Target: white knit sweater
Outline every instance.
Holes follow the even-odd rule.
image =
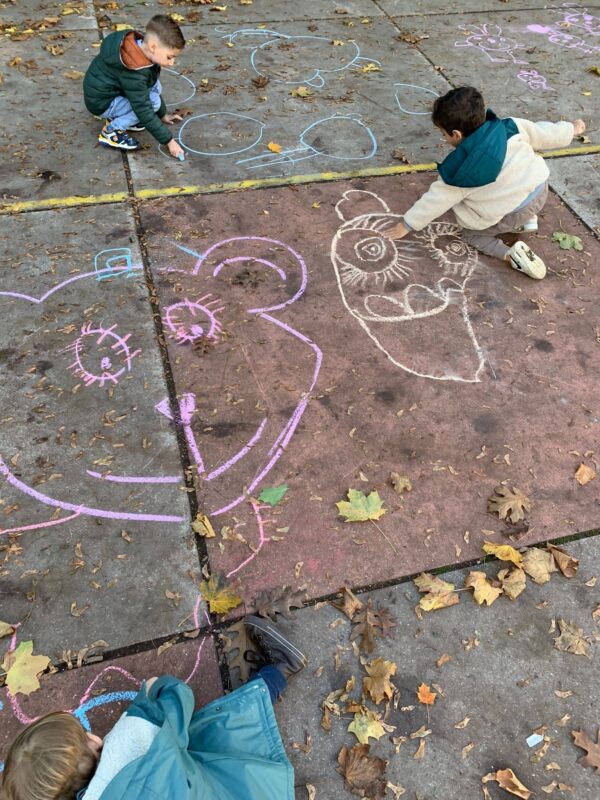
[[[506,215],[517,209],[532,191],[547,180],[549,171],[544,159],[534,151],[568,146],[574,136],[574,130],[572,122],[561,121],[557,123],[545,122],[534,123],[523,119],[513,118],[520,132],[508,139],[506,156],[501,170],[495,181],[484,186],[464,188],[447,184],[439,177],[429,189],[403,216],[407,226],[414,230],[420,230],[452,208],[458,224],[467,229],[481,230],[494,226]]]

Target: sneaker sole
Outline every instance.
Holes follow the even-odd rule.
[[[244,625],[247,628],[253,628],[268,634],[278,641],[281,646],[288,650],[289,653],[300,660],[303,666],[308,665],[308,660],[305,654],[300,651],[275,628],[257,617],[250,617],[245,620]]]
[[[100,144],[117,149],[131,151],[139,149],[139,145],[133,146],[129,146],[117,143],[107,140],[103,138],[99,138],[98,140]]]
[[[546,274],[546,268],[542,261],[528,248],[525,247],[522,256],[527,259],[528,263],[524,266],[519,263],[511,253],[510,258],[512,268],[536,280],[540,280],[544,278]]]

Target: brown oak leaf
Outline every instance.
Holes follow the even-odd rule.
[[[359,638],[358,646],[360,651],[368,654],[374,651],[375,643],[375,638],[389,636],[396,623],[394,618],[386,607],[375,605],[370,597],[366,606],[359,610],[353,617],[352,622],[353,627],[350,637],[351,642]]]
[[[577,573],[579,565],[579,560],[572,556],[565,550],[557,546],[548,543],[547,548],[551,552],[558,567],[564,576],[569,578],[574,577]]]
[[[341,589],[342,595],[341,603],[330,603],[336,608],[346,615],[351,620],[356,612],[362,608],[363,608],[363,604],[346,585]]]
[[[349,749],[345,744],[338,753],[338,771],[344,776],[346,788],[359,797],[375,798],[379,796],[384,797],[386,793],[386,785],[385,770],[388,762],[380,758],[369,756],[370,746],[366,744],[358,744]]]
[[[287,619],[292,619],[291,608],[302,608],[306,596],[305,585],[296,590],[288,586],[283,586],[261,592],[256,599],[255,603],[256,609],[256,613],[261,616],[270,618],[275,623],[278,613]]]
[[[571,731],[574,740],[574,744],[586,751],[586,755],[578,759],[578,763],[585,767],[595,768],[596,772],[600,772],[600,728],[598,728],[596,742],[594,742],[585,730]]]

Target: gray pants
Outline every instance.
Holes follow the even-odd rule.
[[[498,236],[515,231],[539,213],[545,204],[548,194],[548,186],[547,181],[540,194],[525,206],[504,216],[496,225],[482,230],[462,229],[461,234],[463,240],[480,252],[489,256],[504,260],[509,249]]]

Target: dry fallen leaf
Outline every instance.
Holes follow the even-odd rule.
[[[352,620],[352,631],[350,637],[351,643],[359,638],[358,647],[361,652],[369,654],[374,650],[376,637],[388,637],[392,634],[396,623],[394,618],[386,607],[373,604],[372,598],[369,598],[366,606],[356,612]]]
[[[348,727],[348,731],[354,734],[361,744],[367,744],[370,737],[378,740],[385,734],[385,730],[376,714],[370,710],[366,713],[355,713],[353,720]]]
[[[218,574],[214,574],[206,581],[202,581],[199,587],[203,598],[208,604],[211,613],[223,614],[242,604],[242,599],[234,593],[232,587],[226,584],[223,576]]]
[[[600,773],[600,728],[598,728],[596,742],[594,742],[585,730],[571,731],[574,740],[574,744],[586,751],[586,755],[578,759],[578,763],[585,767],[595,768],[596,772]]]
[[[532,579],[536,583],[543,584],[550,580],[550,573],[558,571],[554,559],[550,552],[535,547],[528,549],[524,556],[522,566],[524,570]]]
[[[391,677],[396,674],[397,666],[394,662],[387,661],[381,658],[377,658],[364,666],[369,676],[362,679],[364,691],[368,693],[372,700],[377,704],[381,702],[385,699],[391,699],[395,690],[390,681]]]
[[[463,760],[467,758],[470,752],[474,747],[475,746],[474,742],[471,742],[462,748],[462,758]]]
[[[28,695],[40,688],[38,677],[50,664],[50,658],[40,655],[33,656],[33,641],[22,641],[14,651],[7,652],[1,666],[6,673],[5,682],[9,692],[14,696],[19,693]]]
[[[582,463],[579,466],[575,474],[575,478],[580,485],[585,485],[591,481],[596,478],[596,473],[593,469]]]
[[[465,581],[465,588],[473,588],[475,601],[480,605],[484,603],[490,606],[502,593],[502,589],[494,587],[490,582],[486,574],[481,571],[470,571]]]
[[[566,622],[564,619],[558,619],[557,622],[560,632],[560,636],[554,639],[555,648],[561,651],[571,653],[577,655],[583,655],[589,657],[589,650],[590,646],[583,636],[583,630],[579,628],[573,623]]]
[[[423,683],[418,687],[417,697],[419,701],[423,704],[428,705],[433,705],[437,696],[437,692],[432,692],[430,688],[427,684]]]
[[[413,760],[421,760],[424,756],[426,744],[426,739],[422,738],[419,743],[419,745],[416,751],[413,756]]]
[[[269,142],[266,147],[272,152],[277,153],[281,153],[282,147],[281,145],[273,142]]]
[[[351,620],[356,612],[362,608],[363,604],[353,593],[348,587],[344,586],[342,589],[342,599],[340,603],[330,603],[336,608],[341,611]]]
[[[579,565],[579,560],[575,558],[563,549],[557,546],[548,543],[547,548],[551,552],[558,567],[564,576],[569,578],[574,577],[577,573]]]
[[[447,655],[449,654],[443,653],[436,661],[436,667],[440,668],[451,660],[451,656]]]
[[[511,487],[500,485],[495,488],[495,494],[488,498],[488,511],[497,513],[500,519],[509,521],[515,523],[523,520],[525,516],[524,511],[531,512],[531,502],[528,496],[515,487]]]
[[[302,608],[303,604],[306,599],[306,586],[304,585],[295,590],[291,587],[286,585],[269,590],[264,590],[256,597],[255,602],[256,613],[261,616],[270,618],[273,622],[277,621],[278,613],[287,619],[292,619],[291,608]]]
[[[338,755],[338,771],[344,776],[346,788],[359,797],[366,797],[371,798],[379,796],[384,797],[386,793],[386,780],[384,776],[387,762],[381,758],[369,756],[370,745],[366,744],[358,744],[351,748],[344,745]]]
[[[310,784],[306,784],[307,794],[307,800],[315,800],[316,796],[316,789],[314,785]]]
[[[511,562],[517,566],[521,566],[523,559],[522,555],[514,548],[509,545],[496,544],[492,542],[485,541],[482,547],[485,553],[496,556],[499,560]]]
[[[299,86],[299,87],[290,91],[290,95],[293,97],[302,98],[306,98],[312,96],[313,92],[305,86]]]
[[[453,726],[458,729],[464,729],[469,723],[471,718],[467,715],[465,718],[458,723],[457,723]]]
[[[12,635],[14,632],[14,627],[7,623],[0,620],[0,638],[4,638],[4,637]]]
[[[213,527],[208,517],[198,512],[191,526],[193,531],[197,534],[205,538],[214,538],[216,535]]]
[[[483,783],[493,780],[497,782],[500,787],[523,800],[527,800],[531,795],[531,791],[526,788],[517,778],[512,769],[499,770],[495,773],[489,773],[481,779]]]
[[[352,522],[372,520],[377,520],[387,512],[383,507],[383,503],[377,491],[371,492],[368,496],[360,490],[349,489],[347,495],[349,501],[341,501],[336,503],[339,515],[345,517],[345,522]]]
[[[405,491],[412,491],[412,484],[408,476],[403,476],[396,472],[390,472],[390,482],[395,491],[400,495]]]
[[[72,80],[79,80],[83,78],[84,77],[84,73],[80,71],[75,70],[71,70],[63,73],[64,76]]]
[[[414,579],[414,583],[420,592],[425,593],[419,602],[419,608],[425,611],[431,611],[451,606],[459,603],[459,597],[455,590],[454,584],[444,581],[438,577],[428,573],[423,573]]]
[[[501,584],[503,592],[510,600],[514,600],[523,592],[526,587],[526,577],[525,572],[521,569],[516,567],[511,570],[506,569],[500,570],[497,577]]]

